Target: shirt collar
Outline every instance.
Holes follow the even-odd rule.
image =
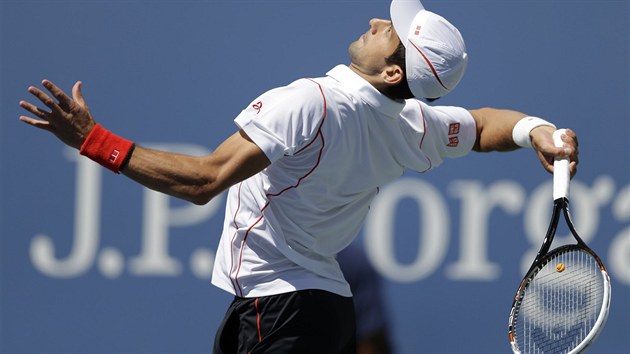
[[[375,109],[384,114],[391,117],[398,117],[405,105],[404,101],[396,101],[389,98],[381,93],[367,81],[360,76],[345,65],[339,65],[331,69],[327,74],[328,76],[338,81],[351,89],[359,95],[363,101]]]

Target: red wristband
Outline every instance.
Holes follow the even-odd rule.
[[[80,154],[86,156],[96,162],[116,173],[120,171],[128,161],[132,151],[135,146],[133,142],[118,136],[103,128],[100,124],[96,124],[87,137],[80,149]]]

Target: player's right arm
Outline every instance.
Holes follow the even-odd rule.
[[[508,151],[520,148],[513,139],[513,132],[514,128],[519,121],[527,116],[526,114],[513,110],[489,108],[480,108],[482,109],[469,110],[475,121],[477,129],[477,138],[473,150],[481,152],[496,151]],[[540,126],[530,131],[530,137],[532,146],[545,170],[549,172],[553,172],[553,162],[555,158],[564,158],[568,157],[571,161],[570,166],[571,175],[575,174],[577,170],[578,158],[578,144],[577,137],[574,132],[569,129],[563,137],[565,143],[565,147],[557,147],[553,144],[552,135],[556,128],[546,126]]]
[[[165,152],[138,147],[132,150],[125,166],[120,172],[137,182],[149,188],[198,204],[204,204],[227,188],[253,175],[268,166],[270,162],[262,151],[242,130],[227,139],[211,154],[199,157]],[[45,80],[41,83],[53,95],[51,96],[36,87],[29,87],[28,91],[51,110],[47,111],[25,101],[20,101],[20,106],[38,118],[21,116],[20,120],[32,126],[51,132],[66,144],[77,149],[81,148],[96,124],[82,95],[80,81],[75,84],[72,91],[72,97],[68,96],[50,81]]]

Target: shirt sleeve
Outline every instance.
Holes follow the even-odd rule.
[[[325,106],[323,96],[317,83],[307,79],[301,79],[287,86],[278,88],[268,91],[255,99],[235,118],[235,122],[265,154],[272,163],[285,155],[292,155],[313,140],[325,115]]]
[[[447,106],[438,106],[434,107],[426,106],[427,129],[432,135],[441,156],[451,158],[461,157],[467,155],[472,149],[476,140],[476,123],[469,111],[461,107]]]
[[[418,100],[408,100],[401,116],[407,130],[413,131],[416,137],[413,143],[418,145],[423,154],[435,163],[440,162],[445,158],[453,158],[465,156],[471,151],[476,140],[476,123],[469,111],[461,107],[447,106],[430,106]]]

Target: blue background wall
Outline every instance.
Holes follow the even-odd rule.
[[[13,353],[209,353],[215,330],[231,297],[209,284],[209,273],[222,222],[223,194],[207,207],[194,207],[149,191],[86,160],[61,145],[57,140],[18,121],[20,100],[30,98],[25,89],[47,78],[69,91],[75,80],[84,81],[84,94],[96,119],[110,129],[143,145],[193,153],[207,153],[235,130],[232,119],[258,94],[301,77],[319,77],[336,64],[347,64],[347,45],[366,32],[371,17],[389,18],[387,0],[359,1],[153,1],[1,0],[0,155],[1,226],[0,253],[0,352]],[[438,103],[473,108],[488,106],[516,109],[573,128],[580,137],[580,172],[571,185],[572,209],[577,228],[608,265],[613,281],[613,300],[608,324],[591,353],[630,353],[630,186],[629,182],[630,54],[629,2],[624,0],[540,1],[483,1],[425,0],[426,7],[449,18],[463,32],[470,55],[469,70],[457,90]],[[513,292],[544,234],[550,209],[550,176],[541,169],[532,151],[523,150],[509,154],[472,154],[426,174],[410,173],[384,190],[372,209],[395,210],[372,215],[359,240],[385,279],[385,291],[398,353],[507,353],[507,318]]]

